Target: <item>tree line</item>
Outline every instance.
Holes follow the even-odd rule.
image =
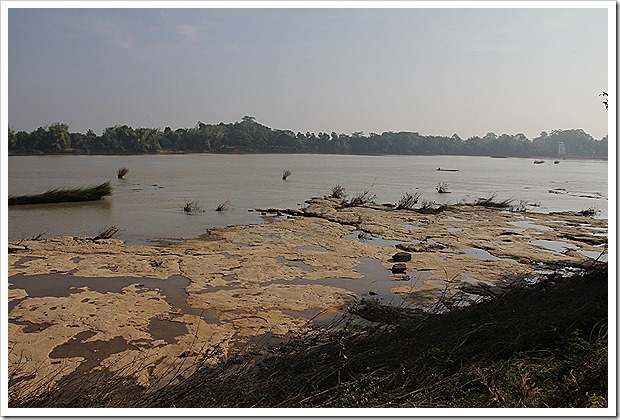
[[[558,143],[564,143],[567,156],[599,158],[608,158],[608,137],[597,140],[581,129],[554,130],[549,133],[543,131],[537,138],[529,139],[522,133],[497,135],[491,132],[482,137],[474,136],[462,140],[456,133],[450,137],[444,136],[422,135],[417,132],[389,132],[364,134],[360,131],[349,134],[332,132],[306,133],[270,128],[257,122],[254,117],[246,116],[239,121],[232,123],[206,124],[199,121],[194,127],[172,130],[169,126],[162,130],[158,128],[135,128],[125,125],[117,125],[103,129],[101,136],[88,129],[87,133],[70,132],[67,124],[58,122],[30,132],[16,131],[9,126],[8,147],[9,154],[137,154],[199,152],[222,153],[304,153],[359,154],[428,155],[463,155],[525,157],[539,156],[558,157]]]

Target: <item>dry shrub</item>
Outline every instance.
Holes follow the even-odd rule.
[[[394,208],[398,210],[413,210],[417,204],[419,200],[420,193],[416,192],[415,194],[409,193],[404,194],[396,204]]]

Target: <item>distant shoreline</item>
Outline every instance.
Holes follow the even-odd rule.
[[[44,152],[38,153],[21,153],[9,152],[8,157],[19,156],[138,156],[177,155],[200,154],[225,155],[323,155],[346,156],[374,156],[378,157],[385,156],[396,156],[400,157],[405,156],[444,156],[467,157],[487,157],[495,159],[500,158],[496,155],[470,155],[448,154],[390,154],[368,153],[323,153],[315,152],[311,153],[305,152],[252,152],[244,151],[240,152],[232,151],[225,152],[211,151],[200,152],[190,151],[162,151],[153,153],[90,153],[76,152],[48,153]],[[501,158],[535,159],[560,160],[596,160],[607,161],[610,159],[606,156],[565,156],[561,158],[538,155],[539,156],[501,156]]]

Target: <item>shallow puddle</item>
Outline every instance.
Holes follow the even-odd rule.
[[[422,226],[417,226],[410,224],[405,224],[404,227],[407,230],[424,230],[427,228]]]
[[[91,341],[87,340],[97,334],[93,331],[85,331],[77,334],[66,342],[54,348],[48,356],[52,359],[56,359],[80,357],[84,360],[73,374],[77,374],[82,372],[86,372],[99,365],[101,361],[113,354],[120,353],[126,350],[137,349],[134,345],[130,344],[120,336],[114,338],[106,341],[102,340],[95,340]]]
[[[578,250],[579,253],[591,259],[600,261],[604,262],[608,262],[608,254],[606,253],[602,253],[598,251],[597,251]]]
[[[301,278],[296,278],[292,280],[277,280],[261,283],[262,287],[269,284],[282,284],[325,285],[345,289],[360,297],[368,297],[379,300],[384,304],[396,306],[403,306],[410,305],[399,295],[391,292],[390,289],[405,285],[410,285],[413,287],[421,286],[426,278],[431,275],[431,271],[427,270],[416,272],[412,271],[407,273],[411,278],[407,280],[400,281],[390,279],[391,271],[385,268],[378,259],[361,257],[355,270],[364,276],[363,278],[327,278],[312,280]]]
[[[152,318],[149,323],[148,330],[154,340],[163,339],[167,344],[172,344],[176,342],[177,338],[188,333],[188,330],[186,326],[183,322],[168,320],[157,318]]]
[[[368,233],[361,230],[356,230],[351,233],[345,236],[345,238],[351,239],[373,244],[373,245],[389,247],[394,247],[398,244],[405,243],[418,244],[422,241],[416,240],[409,241],[397,240],[393,240],[385,239],[382,237],[373,235]]]
[[[520,229],[516,229],[516,231],[522,232],[528,229],[532,229],[541,231],[550,230],[551,230],[551,228],[546,226],[537,224],[524,220],[522,221],[510,222],[506,222],[507,224],[518,227]]]
[[[19,274],[9,277],[10,289],[24,289],[29,296],[9,302],[9,312],[23,300],[29,297],[65,297],[74,294],[82,293],[84,288],[101,293],[123,293],[123,289],[131,285],[138,285],[137,291],[155,290],[160,292],[171,307],[181,313],[200,316],[208,323],[220,323],[214,310],[207,308],[193,308],[187,304],[187,294],[185,289],[190,283],[189,279],[181,276],[171,276],[165,280],[150,278],[120,277],[86,277],[57,273],[26,276]]]
[[[443,217],[442,221],[451,221],[462,222],[466,222],[466,220],[462,219],[452,216],[448,216],[444,218]]]
[[[505,258],[501,258],[493,255],[485,250],[473,247],[468,248],[464,248],[463,250],[466,256],[483,260],[492,261],[500,260],[508,262],[517,263],[517,261],[513,259]]]
[[[530,244],[538,246],[544,248],[548,251],[555,253],[561,254],[565,252],[566,250],[571,249],[578,249],[578,246],[571,243],[562,241],[545,240],[537,240],[529,241]]]
[[[28,266],[23,264],[25,264],[31,261],[45,259],[44,257],[32,257],[28,256],[26,257],[22,257],[17,261],[15,262],[13,266],[17,268],[27,268]]]

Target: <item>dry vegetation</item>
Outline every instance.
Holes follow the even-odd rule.
[[[119,168],[117,172],[117,178],[122,180],[129,171],[129,169],[125,167],[121,167],[123,168]]]
[[[92,201],[100,200],[104,197],[112,194],[112,188],[110,182],[105,182],[101,184],[86,187],[68,188],[58,188],[52,189],[40,194],[22,195],[20,196],[10,195],[8,199],[8,205],[18,205],[35,204],[56,203],[69,202]]]

